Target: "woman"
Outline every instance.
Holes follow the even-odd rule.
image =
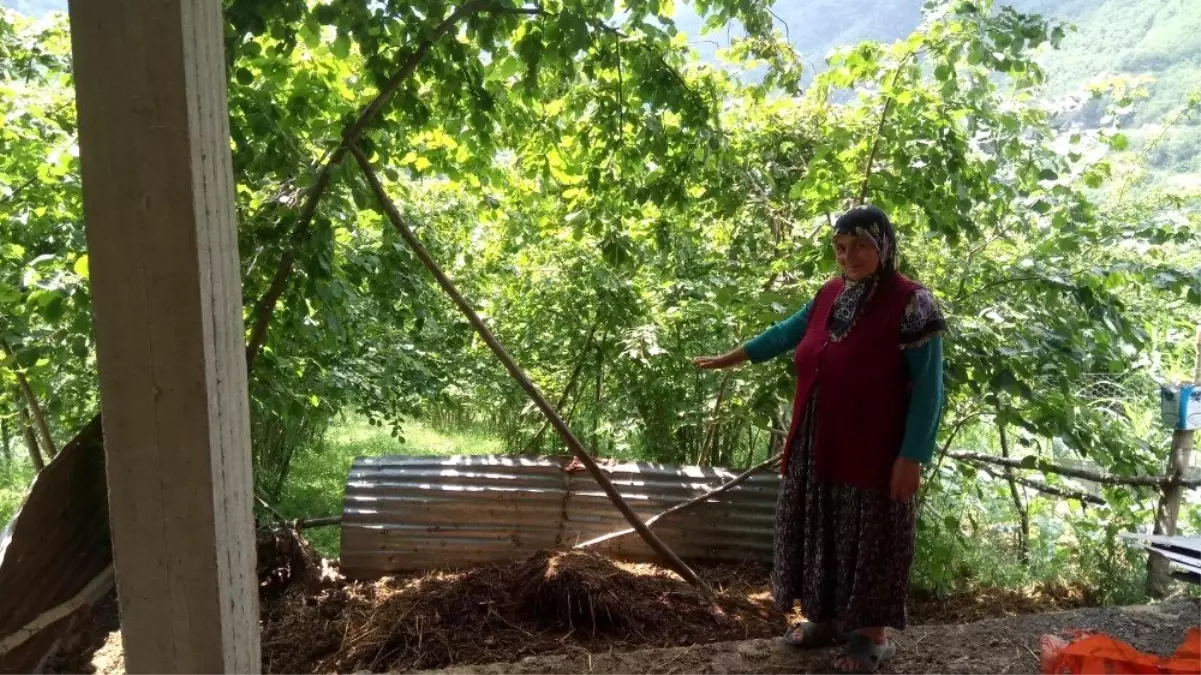
[[[834,665],[840,672],[873,671],[896,651],[886,628],[905,629],[909,573],[914,551],[915,519],[913,498],[919,485],[921,466],[931,459],[940,415],[942,392],[942,335],[947,325],[929,291],[897,272],[897,243],[892,223],[878,207],[866,206],[850,210],[835,222],[833,242],[842,276],[827,282],[807,305],[791,317],[726,355],[694,359],[700,369],[728,368],[748,360],[757,364],[794,349],[797,383],[791,427],[783,452],[783,480],[777,512],[773,578],[774,599],[779,609],[789,611],[797,600],[808,620],[789,630],[784,639],[797,647],[845,646]]]

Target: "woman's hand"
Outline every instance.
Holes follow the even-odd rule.
[[[742,346],[730,352],[719,356],[703,356],[692,359],[693,365],[701,369],[720,369],[738,365],[748,360],[748,356]]]
[[[894,463],[891,476],[890,495],[893,500],[900,501],[907,501],[915,495],[920,484],[921,472],[921,465],[914,461],[900,456]]]
[[[726,367],[724,356],[704,356],[693,358],[692,361],[693,365],[701,369],[720,369]]]

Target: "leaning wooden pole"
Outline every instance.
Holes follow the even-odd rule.
[[[356,144],[350,148],[389,220],[409,246],[459,308],[515,380],[549,420],[568,447],[590,473],[618,510],[652,549],[662,557],[669,566],[691,584],[709,592],[703,581],[661,540],[653,533],[630,507],[553,407],[511,357],[417,238],[385,191],[368,159]]]

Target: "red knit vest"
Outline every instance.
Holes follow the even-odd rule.
[[[844,283],[840,278],[826,283],[816,296],[808,318],[806,333],[794,353],[797,381],[791,426],[781,466],[786,473],[794,439],[815,386],[819,391],[814,422],[814,448],[819,479],[865,489],[888,491],[892,468],[903,440],[905,419],[911,385],[900,346],[900,326],[906,306],[919,285],[898,273],[880,284],[848,333],[838,342],[831,341],[827,321]]]

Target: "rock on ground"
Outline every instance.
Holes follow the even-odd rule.
[[[1141,650],[1166,656],[1174,652],[1184,639],[1187,628],[1201,623],[1201,607],[1196,600],[1178,600],[1155,605],[1112,608],[1092,608],[1053,613],[987,620],[969,624],[916,626],[895,637],[898,647],[897,655],[880,669],[884,673],[977,673],[1006,674],[1039,672],[1038,643],[1040,636],[1073,629],[1095,630],[1127,642]],[[750,673],[828,673],[836,652],[829,650],[802,651],[788,647],[780,640],[761,639],[674,648],[591,654],[581,649],[566,653],[532,657],[516,662],[450,668],[431,672],[446,675],[518,675],[538,673],[703,673],[719,675]]]

